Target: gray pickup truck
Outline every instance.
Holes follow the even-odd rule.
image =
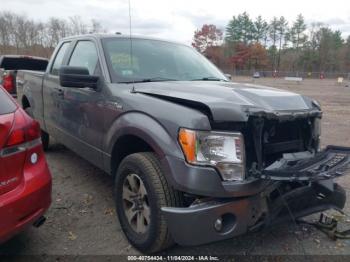
[[[175,243],[183,245],[196,245],[226,239],[284,221],[288,221],[331,208],[342,209],[346,201],[345,190],[332,180],[344,174],[349,170],[350,148],[330,146],[320,150],[320,121],[322,114],[319,102],[300,95],[268,87],[230,82],[217,68],[191,47],[177,43],[144,37],[130,37],[119,35],[88,35],[63,39],[58,45],[45,72],[19,71],[17,76],[18,86],[18,98],[24,109],[41,123],[44,144],[47,149],[50,136],[114,177],[116,209],[122,229],[130,242],[142,252],[151,253],[164,249]]]

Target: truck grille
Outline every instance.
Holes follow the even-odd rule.
[[[245,123],[226,122],[222,123],[212,123],[212,128],[216,130],[241,132],[244,136],[245,141],[246,163],[246,170],[250,170],[255,168],[260,170],[268,166],[277,160],[283,157],[284,153],[300,152],[309,150],[309,151],[317,149],[319,141],[318,134],[314,133],[315,121],[320,119],[314,117],[302,118],[281,122],[277,120],[271,120],[261,117],[250,117],[249,121]]]
[[[283,153],[289,153],[300,152],[314,149],[317,144],[315,140],[314,142],[313,128],[314,119],[306,118],[281,122],[277,120],[270,120],[262,118],[253,118],[248,122],[248,126],[245,132],[246,139],[247,163],[247,168],[248,170],[254,166],[260,170],[268,166],[277,160],[283,157]]]

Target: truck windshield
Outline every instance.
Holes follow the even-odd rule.
[[[210,62],[203,56],[189,46],[157,40],[137,39],[132,39],[132,51],[131,46],[130,39],[112,38],[107,38],[102,40],[103,46],[111,77],[113,82],[125,83],[140,82],[171,81],[227,81],[226,77]]]

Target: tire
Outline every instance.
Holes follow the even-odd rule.
[[[41,138],[44,151],[47,151],[49,147],[49,141],[50,139],[49,134],[42,130],[41,131]],[[24,109],[27,114],[33,118],[33,113],[31,107],[26,107],[28,108]]]
[[[181,194],[168,185],[164,175],[159,161],[153,153],[146,152],[144,153],[137,153],[127,156],[121,163],[116,175],[115,184],[115,197],[117,214],[123,231],[130,243],[139,250],[144,253],[151,254],[162,250],[168,248],[174,244],[167,226],[166,221],[161,211],[161,207],[170,206],[182,206],[182,200]],[[135,211],[141,213],[150,214],[148,221],[145,214],[142,220],[146,226],[142,227],[145,231],[135,229],[134,220],[139,221],[139,214],[128,216],[133,218],[130,223],[126,214],[130,209],[130,200],[125,200],[127,195],[128,189],[132,188],[129,182],[132,179],[141,180],[141,182],[136,184],[140,189],[142,183],[148,196],[142,198],[143,203],[140,211]],[[131,206],[136,207],[135,203]]]

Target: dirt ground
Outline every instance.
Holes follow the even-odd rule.
[[[113,196],[113,182],[110,177],[61,145],[55,144],[47,153],[47,159],[53,175],[53,203],[47,214],[47,221],[41,228],[31,228],[0,247],[0,254],[56,256],[67,255],[103,255],[138,254],[138,252],[129,245],[121,230],[115,214]],[[308,254],[312,255],[333,254],[350,254],[350,240],[344,240],[332,241],[322,233],[309,226],[303,226],[291,224],[286,224],[277,227],[220,242],[194,247],[184,247],[176,246],[165,253],[170,255],[199,254],[224,255],[242,255],[246,254],[259,255],[265,255]],[[299,84],[282,80],[266,79],[236,78],[232,81],[260,84],[278,87],[303,94],[317,99],[321,104],[324,111],[324,116],[322,126],[322,145],[333,144],[350,146],[350,88],[344,85],[337,85],[335,80],[306,80]],[[350,193],[350,177],[343,177],[339,181]],[[350,214],[350,201],[346,206],[345,211]],[[350,216],[343,221],[350,227]]]

